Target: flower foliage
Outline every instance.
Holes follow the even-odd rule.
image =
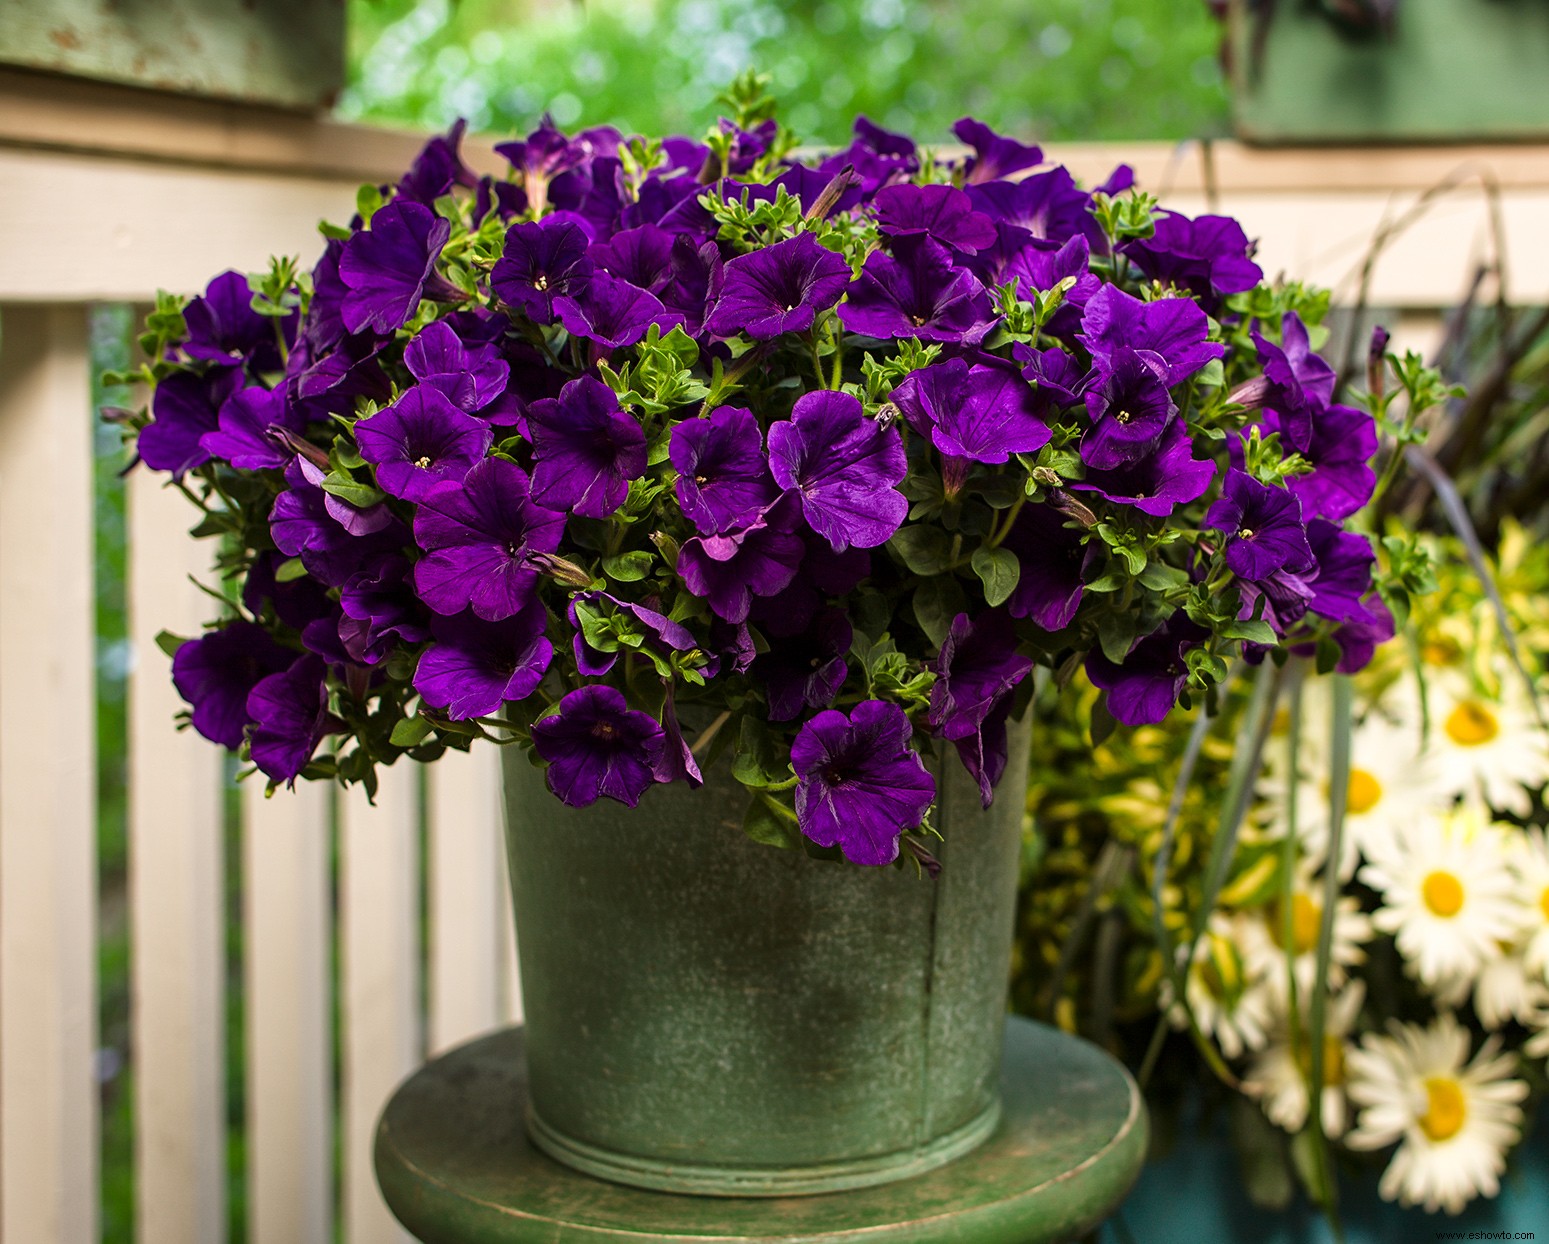
[[[734,114],[699,141],[539,129],[499,148],[506,174],[477,177],[459,155],[460,127],[432,142],[396,186],[363,188],[349,226],[324,225],[324,253],[309,272],[286,260],[247,283],[227,272],[187,306],[165,298],[148,326],[153,402],[132,425],[145,464],[171,473],[206,512],[195,534],[222,537],[221,573],[240,585],[241,610],[178,652],[194,727],[228,746],[240,742],[267,777],[374,782],[375,767],[488,738],[535,747],[557,796],[578,805],[605,795],[632,805],[655,781],[690,780],[723,752],[754,795],[747,828],[764,841],[820,843],[870,865],[898,859],[901,835],[925,831],[935,781],[917,753],[950,740],[988,803],[1005,762],[1007,717],[1025,706],[1037,665],[1063,685],[1083,662],[1106,693],[1093,724],[1148,724],[1212,694],[1234,656],[1321,646],[1358,665],[1387,627],[1366,539],[1339,526],[1375,485],[1373,416],[1332,404],[1331,372],[1312,351],[1326,299],[1296,285],[1266,286],[1234,221],[1164,212],[1122,169],[1094,192],[1029,148],[967,120],[956,128],[974,154],[944,159],[861,118],[847,149],[801,158],[751,76],[726,96]]]

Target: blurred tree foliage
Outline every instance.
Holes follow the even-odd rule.
[[[951,121],[970,113],[1011,134],[1057,140],[1172,139],[1221,133],[1226,129],[1226,100],[1216,55],[1220,29],[1199,0],[350,0],[350,82],[340,106],[345,117],[437,129],[464,115],[476,131],[523,132],[547,109],[562,128],[609,123],[645,133],[696,132],[713,119],[713,98],[725,83],[749,64],[771,74],[784,119],[806,142],[838,143],[858,112],[928,143],[948,141]]]

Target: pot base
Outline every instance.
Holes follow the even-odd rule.
[[[793,1168],[736,1168],[673,1163],[605,1150],[571,1138],[547,1125],[530,1105],[527,1112],[527,1132],[535,1145],[554,1159],[581,1172],[608,1181],[661,1192],[724,1197],[777,1197],[839,1192],[875,1186],[922,1174],[966,1155],[986,1141],[1001,1120],[1002,1106],[998,1097],[966,1125],[921,1147],[862,1159]]]
[[[556,1163],[535,1146],[522,1122],[528,1103],[522,1030],[512,1028],[471,1042],[435,1060],[402,1084],[385,1110],[376,1135],[376,1171],[384,1196],[398,1219],[425,1244],[702,1244],[707,1238],[731,1244],[1046,1244],[1079,1236],[1111,1212],[1139,1172],[1146,1151],[1147,1121],[1140,1095],[1124,1069],[1097,1047],[1038,1024],[1012,1017],[1006,1024],[1001,1083],[1003,1117],[986,1140],[965,1156],[910,1178],[875,1187],[788,1198],[671,1195],[602,1181]]]

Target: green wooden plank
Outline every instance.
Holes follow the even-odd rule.
[[[115,0],[6,0],[0,7],[0,63],[94,79],[258,104],[314,109],[331,105],[343,84],[345,0],[168,0],[128,4]]]
[[[1234,116],[1240,137],[1253,142],[1318,142],[1531,140],[1549,135],[1549,5],[1540,0],[1403,0],[1391,35],[1353,35],[1337,27],[1312,5],[1277,3],[1259,58],[1253,50],[1253,17],[1241,15],[1234,52]]]

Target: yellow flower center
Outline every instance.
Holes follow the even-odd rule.
[[[1541,892],[1539,898],[1539,904],[1540,910],[1545,920],[1549,922],[1549,886],[1546,886]]]
[[[1241,964],[1235,947],[1226,939],[1214,933],[1207,936],[1206,952],[1199,962],[1199,977],[1206,990],[1217,1002],[1232,1005],[1243,987]]]
[[[1499,733],[1499,723],[1493,712],[1485,705],[1475,700],[1467,700],[1459,703],[1447,717],[1444,728],[1449,738],[1459,746],[1468,747],[1480,746],[1494,740]]]
[[[1324,1087],[1342,1087],[1345,1081],[1345,1057],[1344,1042],[1340,1037],[1326,1033],[1324,1037],[1323,1081]],[[1304,1040],[1296,1045],[1295,1060],[1304,1080],[1310,1083],[1311,1077],[1310,1045]]]
[[[1427,664],[1439,666],[1456,665],[1462,660],[1462,649],[1455,639],[1444,636],[1438,636],[1429,639],[1422,644],[1421,651],[1422,660]]]
[[[1449,1077],[1430,1077],[1424,1081],[1427,1097],[1427,1109],[1418,1121],[1420,1128],[1432,1142],[1444,1141],[1456,1135],[1463,1127],[1467,1117],[1467,1103],[1460,1084],[1456,1079]]]
[[[1462,909],[1465,899],[1465,892],[1462,884],[1455,875],[1444,870],[1436,870],[1426,876],[1421,887],[1421,897],[1426,907],[1432,914],[1445,918],[1453,917]]]
[[[1322,911],[1321,905],[1307,894],[1297,892],[1293,895],[1291,909],[1291,932],[1294,954],[1301,955],[1314,951],[1318,941]],[[1284,930],[1283,908],[1277,904],[1274,917],[1269,924],[1275,944],[1283,946]]]
[[[1368,771],[1358,768],[1350,769],[1347,799],[1347,811],[1352,814],[1363,814],[1369,812],[1379,804],[1384,794],[1383,787],[1377,778]]]

